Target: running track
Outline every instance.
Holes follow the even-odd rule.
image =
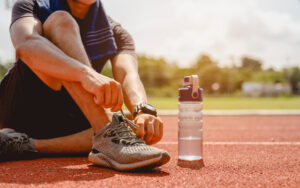
[[[161,143],[155,146],[165,149],[171,154],[172,158],[168,164],[152,171],[132,173],[123,173],[90,165],[85,157],[63,158],[47,158],[27,161],[5,162],[0,164],[0,187],[30,187],[34,186],[43,187],[158,187],[300,187],[300,115],[295,115],[275,116],[246,115],[242,116],[204,116],[204,167],[198,166],[194,166],[191,168],[184,168],[177,165],[177,121],[176,116],[164,116],[162,117],[165,122],[165,135]]]

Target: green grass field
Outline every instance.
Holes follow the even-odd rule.
[[[288,97],[266,98],[245,98],[223,97],[217,97],[219,98],[211,97],[205,97],[204,100],[204,109],[209,110],[239,110],[237,109],[246,110],[264,109],[277,110],[300,110],[300,97]],[[176,110],[178,107],[178,102],[177,98],[149,98],[149,103],[154,105],[157,109],[172,110]]]

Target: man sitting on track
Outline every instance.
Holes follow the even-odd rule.
[[[16,51],[17,61],[2,81],[0,87],[0,142],[0,160],[22,159],[36,153],[86,153],[90,150],[89,159],[94,164],[104,166],[118,170],[127,170],[144,167],[154,167],[167,163],[170,158],[167,152],[149,145],[156,143],[163,137],[163,123],[156,113],[155,108],[148,104],[144,88],[140,80],[137,70],[137,62],[133,40],[127,31],[105,14],[100,0],[18,0],[14,6],[12,13],[12,23],[10,29],[12,41]],[[114,79],[104,76],[100,73],[107,60],[111,61]],[[121,110],[123,103],[123,96],[126,105],[133,116],[133,123],[119,113],[111,113]]]

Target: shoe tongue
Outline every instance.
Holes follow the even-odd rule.
[[[115,113],[112,118],[112,124],[119,124],[119,123],[124,121],[123,118],[123,116],[121,114],[117,113]]]
[[[126,123],[122,124],[120,123],[122,122],[126,122],[123,117],[122,114],[118,113],[115,113],[112,118],[112,120],[111,124],[113,127],[117,125],[119,125],[127,127],[128,131],[122,132],[118,134],[122,137],[126,136],[124,137],[131,137],[135,135],[135,137],[134,138],[130,138],[130,140],[136,142],[136,144],[145,144],[143,140],[142,140],[138,137],[133,132],[129,127],[124,124]],[[127,138],[126,140],[128,140]]]

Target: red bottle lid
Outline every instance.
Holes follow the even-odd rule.
[[[179,88],[179,101],[183,102],[185,101],[189,101],[194,102],[192,101],[199,102],[203,101],[202,94],[202,90],[199,86],[198,76],[196,75],[191,75],[193,76],[188,76],[184,77],[184,81],[183,86],[184,86],[183,88]]]

